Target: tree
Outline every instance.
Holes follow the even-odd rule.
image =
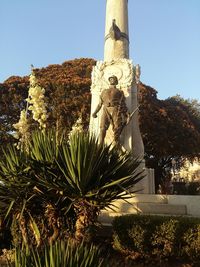
[[[157,188],[159,184],[163,184],[166,182],[166,178],[170,179],[170,172],[172,165],[172,158],[181,163],[183,157],[193,159],[200,154],[200,115],[198,102],[193,100],[192,102],[183,99],[179,97],[174,97],[163,100],[157,99],[157,92],[152,88],[141,83],[139,84],[140,108],[140,124],[145,150],[146,165],[155,169],[156,183]]]
[[[25,98],[26,100],[27,94],[28,82],[28,78],[24,78],[12,76],[14,77],[10,78],[6,83],[0,84],[0,144],[5,144],[10,142],[14,139],[13,138],[10,134],[13,129],[13,125],[18,119],[20,114],[20,110],[21,110],[25,107],[26,103]]]
[[[46,68],[38,69],[33,69],[41,87],[45,88],[45,102],[47,103],[49,115],[47,127],[57,127],[62,133],[62,130],[69,131],[74,123],[81,114],[84,119],[84,126],[87,127],[89,122],[90,106],[91,97],[90,93],[91,77],[91,71],[95,61],[91,59],[77,59],[75,60],[67,61],[60,65],[50,65]],[[20,77],[12,76],[0,85],[0,144],[3,144],[11,142],[16,142],[11,133],[14,131],[13,125],[19,121],[20,111],[26,108],[26,103],[25,99],[28,97],[29,81],[29,77]],[[31,121],[33,128],[35,127],[33,122]]]

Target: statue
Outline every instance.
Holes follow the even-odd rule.
[[[123,129],[129,122],[130,118],[130,113],[129,115],[128,109],[125,102],[125,97],[123,91],[119,90],[116,86],[118,83],[118,79],[116,76],[112,76],[108,78],[110,84],[109,89],[104,89],[101,94],[100,97],[99,103],[94,112],[92,115],[93,118],[96,118],[98,113],[102,107],[103,105],[103,110],[101,118],[100,127],[99,143],[102,144],[104,141],[106,134],[106,132],[111,124],[114,136],[114,145],[119,145],[120,136]]]

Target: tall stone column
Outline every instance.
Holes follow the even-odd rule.
[[[134,156],[142,160],[141,169],[145,169],[145,165],[143,160],[144,156],[144,148],[139,127],[138,115],[137,82],[139,81],[140,71],[139,65],[134,66],[133,62],[129,58],[129,43],[128,20],[128,0],[107,0],[106,9],[105,38],[104,57],[104,61],[98,61],[92,72],[92,84],[91,88],[92,98],[91,109],[90,130],[98,136],[100,131],[100,126],[101,110],[98,114],[98,118],[93,118],[92,114],[98,104],[99,98],[102,90],[109,88],[108,78],[113,75],[117,76],[118,80],[117,88],[123,91],[126,99],[126,104],[130,113],[136,110],[132,119],[122,132],[120,142],[125,149],[132,152]],[[143,193],[149,193],[148,177],[145,177],[138,186],[138,189],[143,189]],[[109,145],[113,140],[113,132],[111,126],[107,131],[105,140]]]
[[[129,43],[128,20],[128,1],[126,0],[107,0],[106,11],[105,35],[104,58],[105,61],[109,61],[120,58],[129,58]]]

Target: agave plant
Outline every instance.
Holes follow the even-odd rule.
[[[72,216],[69,212],[74,211],[76,216],[72,217],[75,219],[75,238],[80,241],[88,236],[88,231],[97,221],[98,215],[101,209],[111,207],[113,201],[117,199],[125,199],[129,197],[129,191],[144,176],[138,169],[140,162],[127,153],[121,153],[116,149],[103,144],[99,144],[97,139],[87,133],[81,132],[71,135],[69,141],[62,137],[58,140],[56,134],[52,132],[43,133],[35,131],[29,143],[29,153],[25,152],[17,152],[13,147],[4,152],[5,156],[4,160],[0,161],[0,179],[4,182],[0,187],[0,206],[7,206],[7,213],[15,214],[15,218],[19,221],[20,229],[25,243],[27,243],[27,218],[26,214],[37,244],[39,245],[41,240],[41,234],[37,226],[35,213],[38,207],[41,211],[40,213],[47,217],[46,223],[50,225],[52,235],[49,238],[49,242],[55,241],[61,230],[59,227],[58,213],[62,213],[66,219]],[[35,205],[35,209],[31,208]]]

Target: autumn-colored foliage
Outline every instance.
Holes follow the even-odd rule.
[[[56,127],[60,130],[65,129],[69,131],[72,125],[82,113],[85,128],[88,125],[89,119],[91,95],[90,96],[91,73],[92,67],[95,63],[95,61],[91,59],[74,59],[76,60],[67,61],[60,65],[56,64],[47,66],[49,67],[34,70],[37,78],[41,86],[45,88],[45,94],[46,98],[45,101],[47,102],[49,115],[47,127]],[[0,144],[4,143],[13,138],[8,134],[13,131],[12,125],[19,120],[20,110],[26,107],[26,103],[25,99],[28,97],[29,77],[20,77],[12,76],[0,85]]]
[[[145,156],[147,166],[155,168],[157,180],[164,175],[163,172],[171,163],[172,158],[188,157],[192,158],[200,155],[200,110],[198,102],[185,100],[180,97],[174,97],[164,100],[158,100],[156,90],[140,82],[138,86],[139,91],[140,113],[140,126],[145,148]],[[40,84],[45,90],[46,101],[48,105],[49,119],[48,117],[47,127],[57,127],[58,130],[64,130],[69,131],[76,120],[82,114],[84,125],[87,129],[89,121],[91,96],[90,91],[92,66],[96,63],[94,59],[77,59],[68,61],[60,65],[59,64],[49,65],[48,67],[34,70],[37,78]],[[19,120],[20,110],[26,107],[26,99],[28,95],[29,77],[20,77],[12,76],[0,85],[0,144],[14,141],[10,134],[13,130],[13,124]]]
[[[165,100],[161,100],[157,99],[156,95],[156,91],[152,88],[141,83],[139,86],[140,95],[140,111],[141,129],[145,146],[145,152],[149,155],[155,155],[158,157],[169,156],[167,155],[176,156],[193,156],[193,154],[198,154],[200,151],[199,143],[200,145],[200,117],[198,120],[196,115],[191,112],[187,106],[183,104],[175,98],[170,98]]]
[[[191,158],[191,160],[200,155],[200,109],[198,103],[194,100],[185,100],[177,96],[162,100],[157,99],[157,92],[152,88],[141,83],[140,82],[139,87],[140,117],[140,124],[145,150],[145,157],[147,166],[155,169],[156,186],[158,187],[158,184],[165,184],[167,179],[170,179],[170,169],[172,166],[172,159],[176,159],[176,161],[181,162],[183,157]]]

